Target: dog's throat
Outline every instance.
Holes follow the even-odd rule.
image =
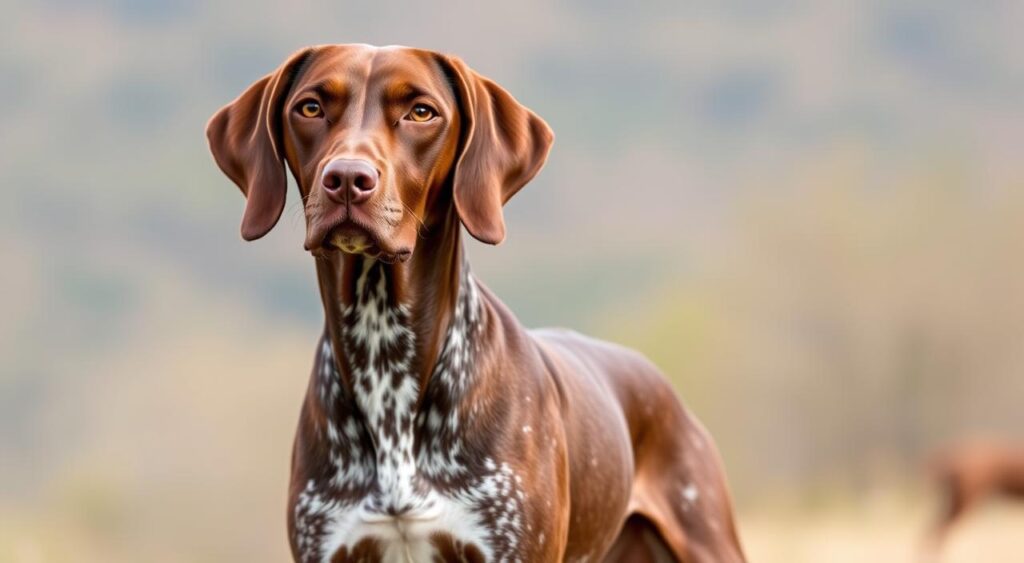
[[[403,511],[418,495],[418,481],[421,476],[448,479],[455,477],[453,468],[459,467],[457,436],[464,413],[460,412],[461,400],[470,388],[481,313],[478,290],[464,262],[460,271],[458,292],[446,331],[425,389],[421,389],[420,372],[411,306],[393,299],[389,293],[394,284],[392,266],[369,258],[357,260],[351,301],[344,306],[337,331],[342,349],[334,369],[322,370],[321,395],[328,413],[345,417],[345,405],[355,409],[373,447],[376,482],[383,511]],[[347,393],[341,391],[340,371],[348,377]]]
[[[482,412],[502,413],[494,395],[482,392],[483,375],[476,360],[494,352],[484,345],[490,312],[464,262],[460,270],[453,305],[428,378],[421,382],[417,354],[414,307],[389,297],[395,267],[364,258],[347,277],[354,286],[330,331],[339,342],[337,360],[326,336],[320,349],[319,370],[311,396],[317,403],[311,453],[318,457],[294,507],[297,550],[308,560],[321,560],[342,545],[354,545],[363,537],[374,537],[383,526],[412,526],[422,535],[404,541],[429,541],[430,525],[443,532],[453,526],[475,531],[459,538],[481,548],[488,561],[514,561],[524,530],[524,495],[519,474],[497,453],[498,444],[483,425],[505,425],[501,418],[475,416]]]

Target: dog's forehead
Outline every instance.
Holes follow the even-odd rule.
[[[445,86],[445,79],[436,60],[436,54],[430,51],[400,46],[379,47],[360,44],[318,46],[314,49],[299,78],[299,84],[329,82],[342,83],[350,87],[360,87],[372,82],[393,82],[398,81],[439,88]]]

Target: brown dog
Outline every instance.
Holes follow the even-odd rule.
[[[480,241],[496,245],[506,236],[501,206],[541,170],[554,137],[546,124],[498,86],[453,57],[411,48],[333,45],[303,49],[216,114],[207,126],[210,146],[218,165],[247,195],[241,235],[248,240],[260,238],[275,225],[285,204],[287,162],[305,202],[306,247],[315,257],[326,322],[295,439],[288,517],[292,553],[297,561],[643,561],[732,562],[743,561],[721,464],[709,435],[683,407],[657,369],[637,353],[566,331],[528,332],[468,270],[460,240],[460,225]]]
[[[936,552],[952,528],[972,508],[988,497],[998,495],[1024,500],[1024,447],[980,440],[966,442],[950,447],[933,458],[928,468],[939,487],[944,503],[939,515],[928,531],[925,548],[928,553]]]

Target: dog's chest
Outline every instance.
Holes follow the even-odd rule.
[[[494,466],[491,474],[457,491],[426,490],[421,492],[418,506],[399,515],[381,512],[377,508],[379,502],[372,494],[343,500],[330,497],[321,484],[309,480],[295,507],[297,542],[303,561],[381,561],[385,562],[454,561],[476,562],[491,561],[519,561],[517,550],[522,529],[521,506],[523,499],[511,468],[504,466]]]
[[[470,277],[464,276],[457,307],[421,405],[419,381],[412,371],[416,343],[406,308],[387,302],[387,282],[380,268],[369,265],[357,281],[356,301],[344,311],[343,351],[351,379],[351,395],[342,387],[329,344],[321,347],[317,391],[328,415],[318,437],[327,447],[330,468],[324,477],[308,479],[294,506],[295,543],[304,561],[370,560],[397,561],[463,560],[468,561],[514,561],[526,523],[522,520],[524,495],[521,479],[509,464],[475,452],[468,452],[460,428],[469,414],[458,399],[473,383],[474,336],[478,319],[477,292]]]

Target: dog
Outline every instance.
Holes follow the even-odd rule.
[[[506,237],[502,206],[541,170],[554,138],[548,125],[495,83],[476,73],[457,57],[412,48],[330,44],[300,50],[211,117],[206,134],[216,163],[247,197],[240,231],[246,241],[261,238],[277,223],[286,202],[286,165],[296,180],[305,209],[305,248],[313,255],[326,319],[294,441],[287,528],[294,560],[302,562],[390,561],[670,561],[730,563],[744,561],[722,465],[710,435],[677,399],[661,373],[638,353],[564,330],[526,331],[507,308],[470,273],[461,239],[461,227],[478,240],[495,246]]]
[[[924,560],[931,560],[938,551],[954,526],[973,508],[986,498],[998,495],[1003,497],[1024,500],[1024,446],[985,440],[970,440],[951,446],[933,456],[928,465],[928,472],[937,486],[944,503],[938,516],[929,527],[924,544]]]

